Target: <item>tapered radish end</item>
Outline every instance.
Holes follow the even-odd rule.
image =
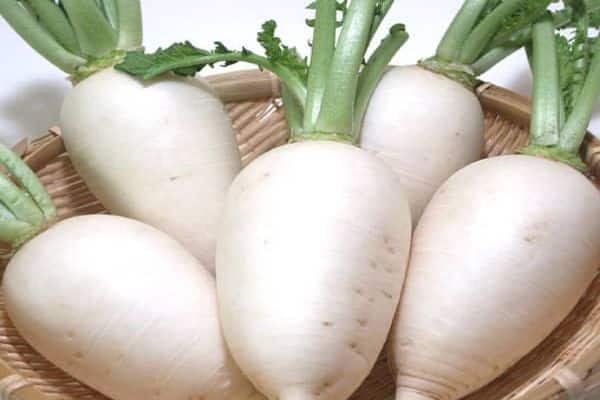
[[[420,393],[412,389],[404,387],[398,387],[396,390],[395,400],[433,400],[434,398],[422,393]]]

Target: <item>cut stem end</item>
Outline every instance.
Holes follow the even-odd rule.
[[[474,91],[479,82],[475,73],[472,68],[467,65],[451,63],[445,62],[434,57],[422,61],[418,64],[422,67],[430,71],[444,76],[462,85],[470,91]]]

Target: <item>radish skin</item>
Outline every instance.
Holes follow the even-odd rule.
[[[8,313],[18,330],[33,347],[63,370],[104,394],[117,400],[159,399],[163,400],[196,399],[219,400],[262,399],[230,358],[219,325],[214,279],[193,256],[174,240],[156,229],[135,221],[115,216],[84,216],[63,221],[28,242],[12,259],[4,275],[3,290]]]
[[[539,344],[571,311],[597,274],[600,251],[600,192],[581,174],[565,164],[529,156],[502,156],[473,164],[457,173],[440,188],[425,212],[415,233],[406,285],[391,338],[391,355],[396,373],[397,400],[459,399],[493,380]]]
[[[144,83],[116,70],[130,52],[139,56],[143,45],[141,0],[123,0],[103,2],[85,1],[71,1],[59,3],[38,0],[26,7],[18,0],[0,1],[0,15],[32,48],[69,75],[72,81],[78,83],[65,99],[61,111],[60,122],[66,147],[75,168],[93,193],[111,213],[139,220],[160,229],[177,239],[208,268],[213,272],[216,231],[227,189],[241,168],[241,161],[233,129],[221,102],[201,80],[179,78],[174,74]]]
[[[360,125],[371,91],[393,56],[409,37],[403,24],[395,24],[366,62],[366,53],[372,38],[392,3],[375,0],[351,1],[346,7],[341,28],[338,19],[340,6],[336,0],[319,0],[312,5],[314,12],[312,49],[310,63],[276,35],[277,23],[271,19],[263,24],[257,38],[264,50],[264,56],[247,50],[231,50],[219,41],[214,51],[198,48],[186,41],[152,54],[130,53],[117,68],[144,79],[152,79],[168,71],[197,71],[219,62],[249,62],[280,77],[291,143],[263,155],[243,170],[230,188],[220,229],[216,259],[217,289],[222,327],[233,358],[258,389],[271,400],[343,400],[348,398],[370,372],[386,340],[400,296],[408,257],[412,227],[409,204],[397,175],[382,160],[355,146],[360,140]]]
[[[409,198],[414,223],[416,224],[427,204],[437,189],[455,172],[482,157],[484,148],[484,124],[482,108],[475,94],[462,85],[440,74],[432,72],[420,66],[402,66],[391,68],[385,73],[373,95],[363,123],[361,147],[379,157],[387,163],[397,172]]]
[[[111,213],[140,220],[162,230],[177,239],[209,269],[214,271],[214,257],[217,226],[228,187],[241,169],[241,163],[233,129],[220,101],[202,81],[169,76],[149,83],[142,82],[124,73],[109,69],[97,73],[75,86],[65,99],[61,113],[61,124],[65,144],[75,167],[93,193]]]
[[[347,399],[370,372],[386,339],[399,298],[405,273],[411,233],[411,222],[408,204],[395,174],[382,162],[365,152],[347,144],[316,141],[287,145],[267,153],[245,169],[234,182],[229,194],[217,251],[217,286],[222,326],[232,353],[241,368],[260,391],[272,400]]]

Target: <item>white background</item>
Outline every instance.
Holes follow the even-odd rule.
[[[145,46],[149,50],[168,45],[174,41],[189,40],[200,47],[211,47],[214,40],[221,40],[230,48],[245,46],[256,50],[255,37],[261,22],[272,18],[278,21],[280,35],[286,44],[297,46],[303,54],[308,54],[308,41],[311,30],[302,21],[311,14],[303,8],[310,0],[142,0],[145,26]],[[48,63],[22,42],[4,21],[0,19],[0,140],[12,145],[18,138],[43,133],[48,127],[57,123],[61,100],[70,86],[63,73]],[[411,64],[422,58],[432,55],[449,22],[463,0],[398,0],[390,13],[382,32],[392,23],[401,22],[406,24],[412,37],[394,60],[395,64]],[[530,75],[523,52],[519,52],[482,78],[529,96],[531,88]],[[600,120],[593,124],[593,130],[600,132]],[[232,68],[249,68],[241,64]]]

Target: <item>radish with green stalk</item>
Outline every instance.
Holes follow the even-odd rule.
[[[94,215],[71,218],[55,224],[56,212],[51,200],[37,178],[17,156],[0,143],[0,163],[8,169],[19,185],[0,174],[0,239],[17,249],[4,274],[2,286],[6,310],[20,334],[42,355],[74,377],[115,400],[162,399],[258,400],[263,399],[243,375],[229,355],[220,329],[214,278],[181,244],[160,231],[143,223],[117,216]]]
[[[93,193],[111,213],[137,219],[161,229],[180,241],[209,268],[213,269],[217,227],[227,190],[241,168],[241,161],[232,127],[221,103],[204,82],[171,75],[145,84],[111,67],[122,60],[126,51],[140,48],[142,41],[140,0],[62,0],[58,3],[51,0],[1,0],[0,14],[38,52],[71,76],[76,85],[67,96],[62,107],[60,121],[64,142],[75,167]]]
[[[575,38],[569,41],[560,35],[556,40],[553,22],[549,16],[534,25],[532,62],[534,85],[531,145],[521,150],[522,155],[508,155],[477,162],[456,173],[439,189],[426,209],[415,231],[406,285],[391,336],[390,349],[397,383],[396,400],[459,399],[485,385],[504,372],[546,338],[571,311],[597,275],[600,262],[600,192],[581,172],[585,167],[578,154],[600,90],[600,40],[588,38],[588,18],[578,14],[578,30]]]
[[[474,90],[477,83],[477,77],[520,48],[530,37],[532,23],[544,13],[551,0],[466,0],[439,45],[436,55],[414,66],[392,67],[383,77],[373,95],[362,125],[361,146],[382,158],[399,174],[411,201],[413,218],[416,223],[430,199],[442,183],[456,171],[482,157],[484,150],[484,115]],[[555,13],[557,25],[569,23],[570,15],[566,9]]]
[[[319,0],[315,5],[313,52],[310,67],[274,35],[275,22],[265,23],[258,38],[268,54],[266,58],[246,50],[230,51],[221,44],[212,52],[196,49],[189,44],[178,45],[151,55],[131,53],[118,68],[149,78],[173,68],[195,68],[218,62],[244,61],[254,63],[277,74],[284,84],[287,116],[292,130],[292,143],[272,151],[254,161],[235,180],[228,197],[217,248],[217,284],[221,321],[227,342],[234,358],[256,387],[270,399],[291,400],[338,400],[348,398],[370,372],[385,342],[400,295],[406,267],[412,227],[409,206],[397,176],[383,161],[356,147],[359,132],[353,125],[359,108],[357,104],[376,82],[391,58],[408,37],[402,26],[394,26],[363,70],[362,65],[374,20],[380,17],[377,0],[353,0],[349,6],[336,44],[336,0]]]

